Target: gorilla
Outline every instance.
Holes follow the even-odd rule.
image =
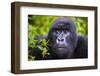
[[[87,58],[88,56],[88,49],[87,51],[88,47],[88,40],[86,36],[83,36],[77,35],[76,30],[76,26],[71,18],[67,17],[64,17],[57,19],[53,24],[50,29],[46,37],[44,38],[49,41],[48,44],[48,51],[50,54],[44,58],[40,58],[38,57],[37,60],[41,59],[45,60],[54,59],[67,59],[82,58]],[[31,54],[35,54],[35,52],[33,53],[34,52],[30,52]],[[40,56],[37,54],[36,54],[36,56]]]
[[[73,21],[69,18],[60,18],[56,20],[52,26],[48,34],[47,40],[48,38],[49,42],[49,48],[51,48],[49,51],[53,59],[61,59],[76,58],[87,58],[87,37],[83,36],[78,36],[76,32],[76,27]]]

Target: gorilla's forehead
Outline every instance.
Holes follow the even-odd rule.
[[[75,28],[75,25],[73,21],[69,18],[60,18],[56,20],[52,26],[52,28]]]

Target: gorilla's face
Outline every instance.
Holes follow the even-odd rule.
[[[61,18],[57,20],[56,20],[52,27],[51,28],[50,32],[49,30],[48,39],[49,37],[50,47],[53,49],[50,51],[52,55],[56,58],[70,58],[72,55],[76,46],[77,42],[77,38],[75,25],[74,25],[73,21],[67,18]]]

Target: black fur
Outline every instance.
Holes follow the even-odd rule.
[[[46,38],[50,41],[49,44],[50,45],[49,48],[51,48],[49,51],[51,55],[52,59],[63,59],[78,58],[87,58],[87,47],[88,49],[87,44],[88,44],[87,41],[87,37],[83,36],[78,36],[76,33],[76,27],[73,21],[69,18],[60,18],[56,20],[50,30],[48,34],[48,38]],[[54,33],[57,31],[59,34],[60,35],[55,35],[58,33]],[[56,40],[59,39],[58,41]]]

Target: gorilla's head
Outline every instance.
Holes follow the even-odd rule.
[[[51,55],[55,58],[68,58],[72,57],[72,56],[77,44],[77,38],[76,31],[76,27],[74,23],[71,18],[67,17],[68,18],[64,17],[62,18],[60,18],[55,21],[52,26],[50,30],[49,31],[48,36],[50,51]]]

